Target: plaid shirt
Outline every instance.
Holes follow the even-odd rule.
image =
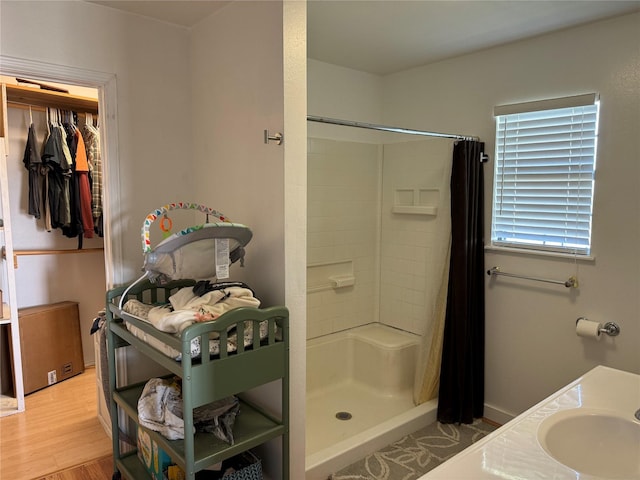
[[[92,215],[95,223],[101,220],[102,212],[102,162],[100,150],[100,136],[99,131],[96,127],[86,124],[82,132],[86,150],[89,167],[91,181],[92,203]]]

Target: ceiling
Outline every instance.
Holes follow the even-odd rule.
[[[194,25],[199,21],[231,2],[220,0],[111,0],[107,1],[91,0],[86,0],[89,2],[132,13],[183,26],[190,27]]]
[[[502,44],[562,29],[640,10],[640,0],[439,0],[308,0],[307,5],[308,41],[308,56],[314,59],[370,73],[384,75]],[[160,0],[143,0],[135,1],[114,0],[91,2],[189,27],[231,2],[219,0],[180,1]]]

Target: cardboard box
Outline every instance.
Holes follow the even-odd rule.
[[[84,371],[84,363],[79,316],[78,303],[66,301],[53,304],[22,308],[18,310],[24,390],[25,395],[76,375]]]
[[[149,473],[151,478],[158,480],[164,480],[164,472],[172,462],[168,454],[163,450],[157,444],[144,429],[138,426],[137,435],[137,441],[138,457]]]

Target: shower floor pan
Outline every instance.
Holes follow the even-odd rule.
[[[419,338],[415,335],[380,324],[370,324],[358,328],[309,341],[307,349],[306,472],[306,480],[326,479],[328,475],[401,438],[435,421],[436,411],[434,401],[415,407],[411,396]]]
[[[377,425],[384,421],[410,409],[414,406],[409,391],[405,395],[391,396],[380,395],[372,388],[362,384],[354,383],[345,383],[307,397],[307,430],[306,447],[308,453],[315,453]],[[343,412],[350,414],[351,418],[347,420],[341,420],[335,416]]]

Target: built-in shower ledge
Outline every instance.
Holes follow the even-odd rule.
[[[433,399],[412,409],[338,443],[306,457],[306,480],[326,480],[329,475],[390,444],[436,421],[437,411],[437,399]]]
[[[438,206],[392,206],[392,213],[399,214],[425,215],[429,215],[433,216],[437,215],[438,210]]]

